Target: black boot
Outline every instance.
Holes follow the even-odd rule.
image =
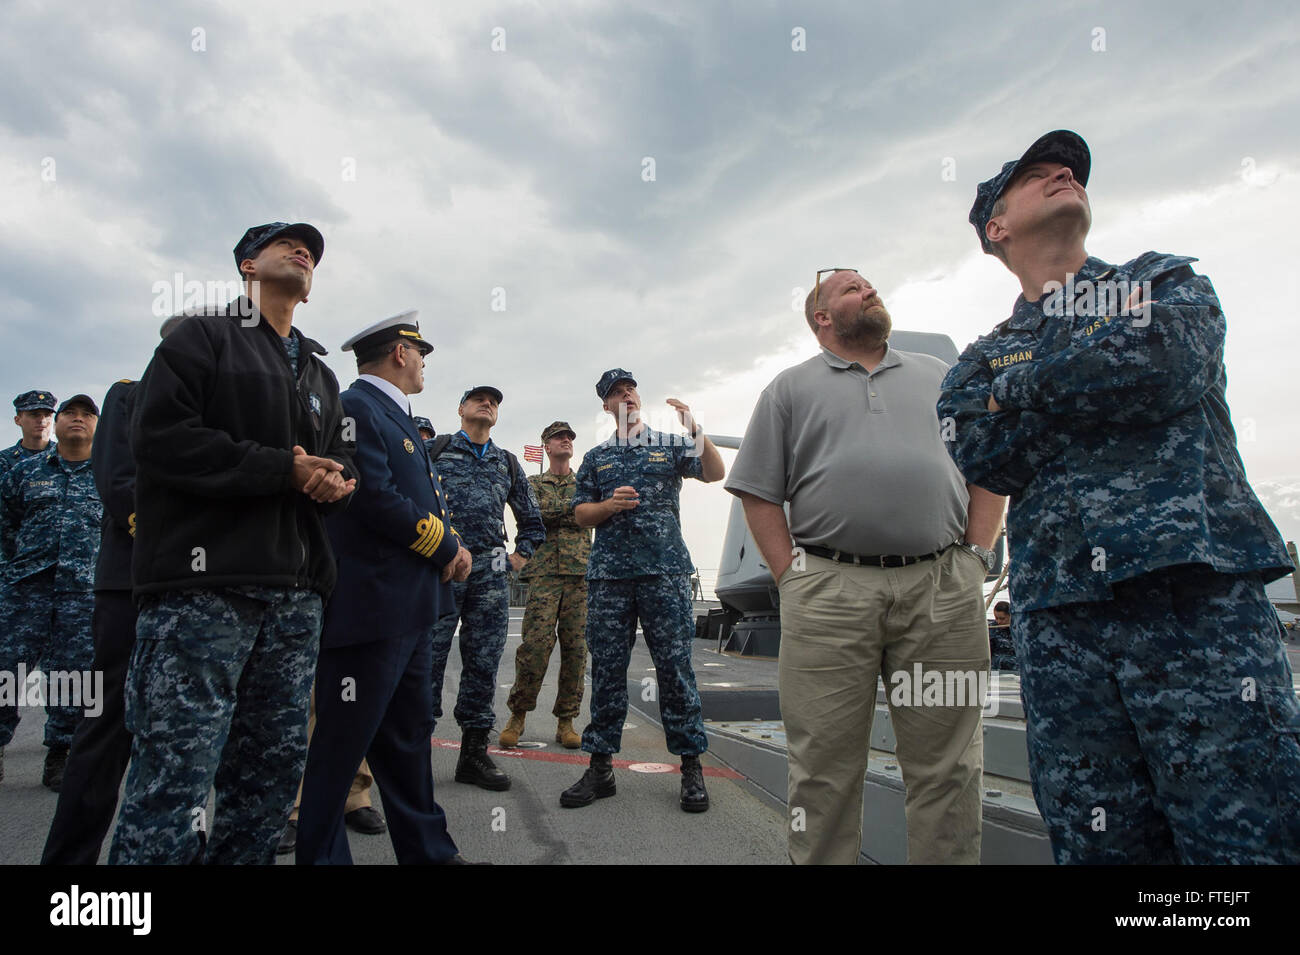
[[[57,793],[61,789],[69,748],[65,746],[49,746],[44,764],[42,783],[48,788]]]
[[[297,828],[297,824],[296,820],[289,820],[280,837],[276,850],[276,855],[286,855],[294,852],[296,848]]]
[[[589,767],[579,781],[561,794],[560,801],[561,807],[574,808],[589,806],[595,799],[613,796],[616,792],[616,785],[612,767],[612,755],[595,753],[591,757]]]
[[[460,755],[457,764],[454,779],[458,782],[472,784],[491,791],[504,791],[509,789],[511,784],[508,776],[494,765],[486,751],[489,730],[485,728],[476,729],[466,728],[463,732]]]
[[[681,787],[680,806],[683,811],[695,813],[707,811],[709,807],[709,798],[705,787],[702,768],[698,756],[692,755],[683,755],[681,762]]]

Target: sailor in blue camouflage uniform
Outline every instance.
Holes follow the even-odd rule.
[[[227,305],[184,320],[158,347],[136,391],[130,440],[136,464],[136,531],[132,560],[133,591],[140,608],[125,700],[126,726],[133,734],[132,755],[109,862],[139,864],[237,863],[271,864],[305,765],[309,694],[318,651],[323,609],[338,576],[323,517],[344,507],[357,483],[336,378],[320,357],[326,350],[294,326],[295,308],[307,299],[325,242],[310,224],[277,222],[248,229],[233,251],[248,294]],[[216,817],[209,826],[205,805],[215,785]]]
[[[102,674],[102,694],[96,709],[82,717],[74,734],[58,802],[41,859],[41,865],[96,865],[103,843],[116,817],[119,793],[130,756],[132,738],[125,724],[125,698],[127,671],[135,640],[137,609],[132,598],[131,568],[135,523],[135,466],[128,436],[137,382],[124,378],[111,386],[103,401],[90,463],[104,510],[94,577],[94,605],[92,627],[96,680]],[[159,328],[164,338],[185,319],[184,314],[168,317]]]
[[[43,390],[32,390],[19,395],[14,400],[15,413],[14,423],[19,426],[22,436],[13,446],[0,452],[0,479],[17,464],[40,452],[53,449],[57,444],[51,438],[54,409],[57,403],[55,398],[50,392]],[[4,558],[0,554],[0,569],[4,564]],[[0,779],[3,775],[3,765],[0,761]]]
[[[710,806],[699,757],[707,749],[700,699],[691,663],[694,623],[690,576],[694,568],[680,531],[679,498],[683,477],[714,483],[726,475],[720,454],[680,400],[667,399],[691,434],[689,439],[652,430],[641,419],[641,404],[633,374],[619,367],[603,373],[595,390],[617,425],[614,435],[586,453],[577,476],[574,511],[578,526],[597,528],[586,575],[588,586],[586,641],[592,661],[591,721],[582,735],[582,749],[593,755],[583,777],[561,795],[561,806],[574,809],[617,793],[611,755],[619,751],[628,702],[627,672],[638,620],[654,664],[660,713],[668,750],[682,758],[680,807],[687,812],[703,812]]]
[[[462,428],[454,435],[437,437],[428,446],[448,503],[450,521],[472,556],[473,566],[468,581],[453,583],[456,612],[442,617],[434,630],[432,687],[435,722],[442,714],[441,699],[446,664],[458,622],[462,669],[454,716],[462,731],[462,742],[454,779],[496,792],[510,789],[509,776],[496,767],[487,753],[488,737],[493,727],[497,671],[508,633],[509,570],[520,570],[547,537],[538,502],[516,456],[492,443],[489,432],[496,423],[503,394],[493,386],[478,386],[465,391],[458,407]],[[507,556],[504,508],[509,505],[516,523],[515,551]]]
[[[102,703],[92,677],[93,643],[92,633],[93,585],[102,509],[90,462],[99,409],[89,396],[77,395],[60,404],[54,423],[59,445],[25,458],[0,479],[0,556],[4,561],[0,592],[0,673],[9,676],[16,694],[25,688],[16,682],[22,664],[30,673],[39,664],[45,676],[47,719],[43,734],[47,750],[42,781],[50,790],[59,791],[73,734],[84,710],[77,702],[92,708]],[[0,779],[3,775],[3,748],[11,741],[20,718],[17,699],[0,701]],[[64,698],[75,686],[80,688],[80,700]]]
[[[1087,254],[1089,150],[1077,133],[1059,130],[1043,137],[979,188],[971,218],[985,252],[999,256],[1023,287],[1010,318],[968,347],[946,377],[937,410],[955,461],[968,480],[1010,498],[1012,630],[1026,710],[1031,781],[1058,863],[1300,863],[1300,713],[1275,614],[1263,586],[1292,569],[1280,536],[1247,482],[1225,399],[1225,318],[1209,279],[1194,272],[1191,258],[1149,252],[1119,267]]]
[[[57,444],[51,438],[53,414],[57,403],[53,394],[45,390],[31,390],[17,396],[13,402],[15,409],[14,423],[19,426],[22,436],[13,446],[0,452],[0,478],[18,463],[43,451],[50,450]]]
[[[427,449],[435,439],[436,433],[431,421],[427,417],[419,416],[411,416],[422,439]]]

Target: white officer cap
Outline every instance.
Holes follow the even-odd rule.
[[[372,324],[355,334],[342,344],[342,351],[354,351],[359,364],[377,357],[396,341],[408,341],[419,349],[422,355],[426,355],[434,350],[434,346],[421,337],[416,319],[418,310],[410,310]]]

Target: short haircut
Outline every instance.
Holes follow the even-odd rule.
[[[818,296],[819,288],[815,285],[813,289],[809,291],[805,303],[805,318],[811,330],[816,334],[818,330],[818,326],[814,318],[814,312],[825,306],[818,300],[816,309],[814,306],[814,299]],[[851,269],[838,269],[822,280],[821,284],[826,284],[827,279],[842,271],[855,271]]]
[[[996,603],[993,608],[995,612],[1003,612],[1010,613],[1010,605],[1008,601],[1004,600]]]
[[[367,366],[384,363],[391,354],[395,346],[399,345],[400,339],[395,338],[382,345],[372,346],[363,352],[358,350],[355,356],[359,372]]]
[[[1000,195],[992,207],[989,217],[989,220],[1005,213],[1007,208],[1005,199]],[[1001,260],[1004,264],[1008,264],[1005,252],[998,243],[988,240],[992,253]],[[1008,183],[1007,189],[1012,184]]]

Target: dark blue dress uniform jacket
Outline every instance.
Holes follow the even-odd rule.
[[[338,584],[325,612],[322,647],[336,647],[370,642],[413,630],[431,630],[438,617],[455,610],[450,584],[440,582],[440,571],[455,557],[461,539],[449,525],[445,499],[422,439],[412,419],[386,395],[365,381],[357,381],[341,395],[344,412],[344,436],[361,479],[349,507],[326,520],[328,534],[338,563]]]

